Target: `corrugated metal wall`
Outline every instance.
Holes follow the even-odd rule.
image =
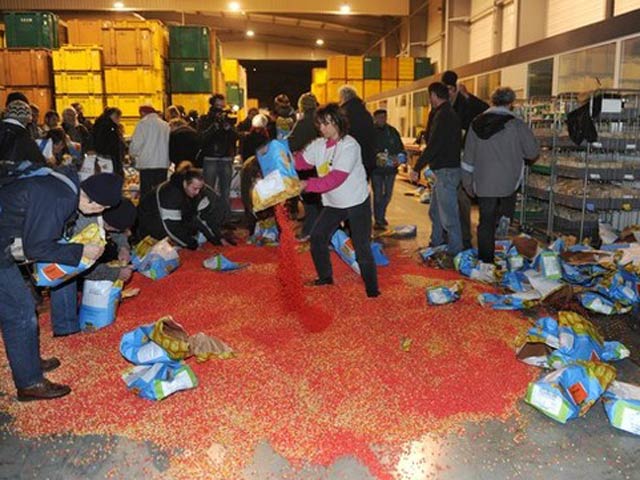
[[[509,4],[504,6],[502,12],[502,25],[501,48],[502,52],[516,48],[516,28],[517,23],[516,18],[516,6],[515,1]]]
[[[614,9],[614,15],[620,15],[636,9],[640,9],[640,0],[615,0]]]
[[[597,22],[604,20],[605,14],[606,0],[581,0],[577,2],[574,0],[549,0],[548,6],[547,25],[547,37],[559,34]]]
[[[493,31],[493,24],[494,16],[490,14],[477,20],[471,24],[470,31],[469,60],[471,62],[477,61],[481,59],[489,57],[494,54],[493,49],[494,40]]]

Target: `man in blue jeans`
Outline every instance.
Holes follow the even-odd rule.
[[[406,156],[403,143],[399,133],[395,128],[387,123],[387,111],[383,109],[374,111],[374,118],[376,157],[376,166],[371,175],[371,179],[374,201],[374,229],[385,230],[388,225],[386,217],[386,212],[392,196],[398,166],[402,155]]]
[[[449,99],[449,92],[447,86],[440,82],[433,82],[428,88],[432,108],[434,112],[431,118],[432,124],[428,127],[429,135],[427,141],[427,146],[418,160],[412,173],[412,179],[416,182],[422,169],[429,165],[435,176],[436,180],[433,189],[429,212],[432,224],[431,246],[435,247],[444,244],[446,233],[447,253],[451,258],[463,249],[461,228],[457,197],[457,190],[461,180],[460,158],[462,138],[461,123],[459,118],[451,106]]]
[[[19,400],[24,401],[58,398],[68,394],[71,390],[68,386],[52,383],[43,376],[43,372],[50,371],[61,364],[56,358],[42,359],[39,352],[38,324],[34,299],[21,274],[16,263],[17,259],[77,266],[83,257],[94,261],[101,256],[104,247],[94,244],[59,243],[66,222],[78,208],[85,215],[98,214],[106,208],[119,204],[122,194],[122,178],[112,174],[101,174],[91,177],[80,184],[75,169],[68,167],[59,172],[51,172],[16,180],[0,188],[0,326],[8,359]]]

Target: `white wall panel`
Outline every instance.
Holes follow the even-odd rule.
[[[444,68],[442,64],[442,41],[438,41],[427,47],[427,55],[430,59],[431,63],[436,63],[438,71],[443,72]]]
[[[515,1],[503,7],[502,13],[502,26],[501,49],[502,52],[516,48],[516,6]]]
[[[518,98],[524,98],[525,96],[527,75],[527,64],[520,64],[504,68],[501,73],[501,86],[506,86],[510,87],[515,91]]]
[[[493,55],[493,15],[488,15],[471,24],[470,33],[469,56],[469,61],[472,62],[489,57]]]
[[[471,0],[471,15],[472,17],[479,14],[492,7],[495,1],[492,0]]]
[[[614,15],[620,15],[631,11],[636,9],[640,9],[640,0],[615,0],[614,7]]]
[[[597,22],[604,20],[605,16],[605,12],[606,0],[581,0],[578,2],[574,0],[549,0],[547,19],[547,29],[546,36],[548,37],[566,32],[572,30]]]

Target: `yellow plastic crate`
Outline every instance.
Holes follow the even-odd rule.
[[[53,50],[53,68],[54,72],[59,71],[98,71],[102,70],[102,47],[93,46],[68,46],[62,47],[58,50]]]
[[[103,113],[105,106],[104,96],[100,95],[58,95],[55,96],[56,111],[60,112],[74,103],[82,103],[84,115],[87,117],[98,117]]]
[[[346,56],[332,56],[327,59],[327,81],[335,81],[347,78],[346,60]]]
[[[227,83],[239,83],[239,66],[238,60],[234,59],[224,59],[222,65],[222,71],[224,78]]]
[[[247,110],[253,108],[259,108],[259,103],[258,99],[254,98],[249,98],[248,97],[246,106]]]
[[[151,37],[152,47],[164,58],[168,57],[168,50],[169,36],[168,31],[164,24],[158,20],[116,20],[114,21],[108,20],[102,22],[102,29],[129,30],[142,30],[146,29],[150,30],[152,34]]]
[[[385,92],[387,91],[396,89],[399,83],[395,80],[382,80],[381,83],[381,92]]]
[[[326,84],[327,82],[327,69],[325,68],[313,68],[312,71],[312,83],[320,85],[321,84]]]
[[[164,94],[160,93],[155,94],[125,95],[107,95],[106,98],[108,107],[118,107],[122,112],[123,117],[139,117],[139,108],[141,105],[150,104],[157,110],[164,111]]]
[[[90,94],[92,95],[104,93],[103,77],[101,72],[54,72],[54,83],[56,94]]]
[[[414,57],[399,57],[398,60],[398,79],[404,81],[414,81]]]
[[[318,103],[322,105],[327,103],[327,83],[319,84],[314,82],[311,86],[311,92],[316,98]]]
[[[161,92],[165,90],[165,79],[164,70],[131,67],[129,68],[105,68],[105,83],[107,94],[147,94]]]
[[[410,85],[413,83],[413,80],[399,80],[398,83],[398,87],[402,87]]]
[[[347,56],[346,61],[347,79],[351,81],[352,80],[362,80],[364,72],[364,66],[363,57],[359,56]]]
[[[209,109],[209,102],[210,94],[180,94],[176,93],[171,95],[171,105],[183,105],[186,111],[193,110],[197,110],[199,114],[206,114]]]
[[[124,128],[124,136],[129,137],[133,135],[135,128],[137,124],[140,120],[139,116],[135,117],[121,117],[121,123]]]
[[[338,92],[339,88],[346,84],[346,80],[342,79],[333,80],[329,79],[327,83],[326,93],[327,97],[326,100],[328,103],[333,102],[339,102],[339,96]]]
[[[379,94],[381,91],[381,80],[364,80],[364,93],[363,98],[367,98],[373,95]]]

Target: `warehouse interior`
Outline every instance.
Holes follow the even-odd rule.
[[[38,307],[40,350],[61,359],[63,366],[47,377],[71,385],[70,396],[46,402],[18,403],[4,347],[0,360],[0,479],[144,479],[355,480],[638,478],[640,415],[640,0],[331,0],[319,3],[288,0],[92,0],[0,0],[0,110],[14,92],[22,92],[39,111],[39,124],[45,124],[45,114],[80,104],[90,125],[110,107],[119,108],[123,142],[129,146],[147,106],[168,122],[170,107],[179,105],[184,121],[209,114],[213,94],[223,94],[234,129],[253,112],[275,118],[276,97],[284,93],[295,111],[303,94],[312,92],[319,106],[343,102],[341,88],[352,86],[369,113],[386,110],[388,124],[398,131],[407,159],[398,166],[387,214],[389,228],[371,234],[387,255],[387,266],[378,269],[382,296],[364,299],[357,262],[347,263],[336,244],[332,256],[336,286],[314,289],[282,279],[312,278],[314,247],[298,240],[305,211],[273,218],[280,246],[253,244],[239,187],[244,158],[234,157],[231,211],[237,245],[179,249],[180,267],[160,281],[136,271],[128,286],[138,296],[122,298],[110,326],[61,338],[53,335],[48,289]],[[516,95],[511,110],[531,130],[540,149],[537,161],[524,165],[508,234],[495,242],[498,273],[492,284],[465,270],[465,255],[454,257],[451,268],[443,268],[430,245],[434,228],[429,213],[435,177],[412,175],[429,144],[429,126],[435,110],[429,86],[442,81],[445,70],[457,73],[457,89],[489,104],[498,87],[510,87]],[[175,386],[152,401],[125,380],[131,366],[122,344],[128,333],[170,314],[191,333],[201,332],[229,343],[232,354],[185,360],[195,380],[190,388]],[[515,255],[537,273],[544,295],[511,286],[525,278],[511,267],[509,255]],[[576,140],[568,119],[581,108],[587,111],[594,138]],[[126,154],[124,197],[140,202],[134,155]],[[214,253],[236,260],[238,272],[212,272],[202,267]],[[475,200],[470,214],[474,248],[478,243],[479,206]],[[535,255],[523,255],[515,238],[526,238],[535,244]],[[544,258],[555,255],[560,274],[546,274]],[[446,291],[447,301],[433,303],[432,290]]]

